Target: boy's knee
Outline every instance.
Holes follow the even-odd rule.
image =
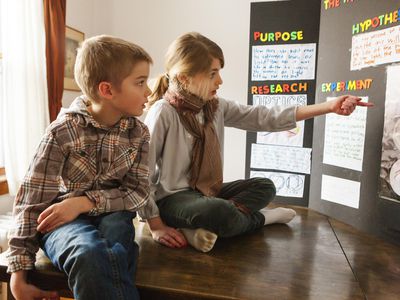
[[[65,263],[64,268],[70,275],[79,274],[82,276],[85,274],[98,274],[98,272],[104,272],[104,268],[109,265],[118,264],[124,261],[128,262],[135,258],[135,253],[129,252],[119,243],[115,244],[111,247],[109,247],[104,243],[100,242],[86,245],[77,245],[75,251],[69,257]]]
[[[76,251],[72,256],[74,259],[74,264],[84,267],[86,264],[89,265],[96,264],[93,262],[97,261],[101,261],[101,260],[106,258],[107,254],[105,248],[100,245],[96,243],[97,244],[93,244],[77,246]]]

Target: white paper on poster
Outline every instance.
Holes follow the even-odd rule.
[[[282,145],[287,146],[303,147],[304,127],[304,121],[299,121],[301,122],[297,122],[297,127],[293,129],[280,132],[257,132],[257,143],[262,144]]]
[[[279,132],[257,132],[257,143],[265,144],[282,145],[301,147],[303,146],[304,128],[304,121],[299,121],[301,122],[297,122],[297,127],[293,129]],[[253,95],[253,105],[262,105],[270,108],[274,106],[281,106],[285,107],[292,106],[302,106],[307,105],[307,94],[293,94],[291,95]]]
[[[360,189],[360,182],[358,182],[341,178],[326,175],[322,175],[321,194],[321,199],[359,209]]]
[[[354,112],[349,116],[342,116],[334,114],[326,114],[325,135],[324,148],[323,163],[327,164],[360,171],[362,170],[362,166],[364,150],[365,135],[367,111],[366,107],[358,106]],[[362,102],[368,102],[368,97],[362,97]],[[327,100],[331,100],[333,98],[328,97]]]
[[[368,67],[373,66],[400,61],[400,26],[393,27],[376,31],[367,33],[359,34],[352,37],[351,65],[350,70],[357,70]]]
[[[250,176],[251,178],[255,177],[259,177],[268,178],[273,182],[276,188],[276,196],[302,198],[304,191],[305,175],[288,173],[274,172],[251,171]]]
[[[252,143],[250,168],[270,169],[287,171],[292,172],[310,174],[311,158],[311,148],[303,148],[283,146],[256,144]]]
[[[315,77],[316,45],[315,43],[308,44],[296,44],[270,45],[252,46],[252,81],[275,80],[307,80],[316,78]]]

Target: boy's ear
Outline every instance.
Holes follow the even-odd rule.
[[[102,81],[104,82],[100,82],[98,88],[98,92],[100,97],[108,99],[112,97],[113,94],[112,89],[112,85],[110,82]]]

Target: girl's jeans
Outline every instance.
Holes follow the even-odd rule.
[[[69,285],[74,294],[74,298],[87,300],[94,299],[98,300],[123,299],[139,299],[138,292],[134,284],[136,265],[138,254],[138,245],[134,242],[135,232],[132,220],[137,214],[133,212],[121,211],[93,217],[81,215],[75,220],[58,228],[51,232],[44,235],[41,240],[41,246],[54,265],[67,274]]]
[[[171,227],[180,228],[203,228],[215,233],[221,237],[229,237],[248,232],[261,227],[264,225],[265,217],[258,211],[267,206],[274,197],[276,192],[274,184],[271,180],[264,178],[250,178],[252,179],[239,180],[228,183],[224,183],[220,192],[216,197],[208,197],[197,191],[191,190],[183,191],[173,194],[162,199],[157,202],[162,220]]]

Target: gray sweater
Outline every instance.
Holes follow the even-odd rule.
[[[159,216],[159,212],[156,202],[161,199],[177,192],[189,189],[188,178],[189,180],[189,168],[191,161],[191,155],[193,138],[183,126],[175,109],[165,100],[163,99],[156,102],[150,109],[145,119],[144,123],[148,126],[150,133],[149,166],[150,198],[146,206],[139,210],[139,214],[142,219],[148,219]],[[224,130],[224,126],[237,128],[250,131],[267,131],[271,132],[288,130],[296,127],[296,107],[277,107],[268,108],[264,106],[252,106],[242,105],[235,102],[229,101],[219,98],[219,105],[215,116],[214,125],[220,142],[221,154],[221,159],[223,163]],[[203,115],[199,112],[198,117],[199,121],[202,122]]]

